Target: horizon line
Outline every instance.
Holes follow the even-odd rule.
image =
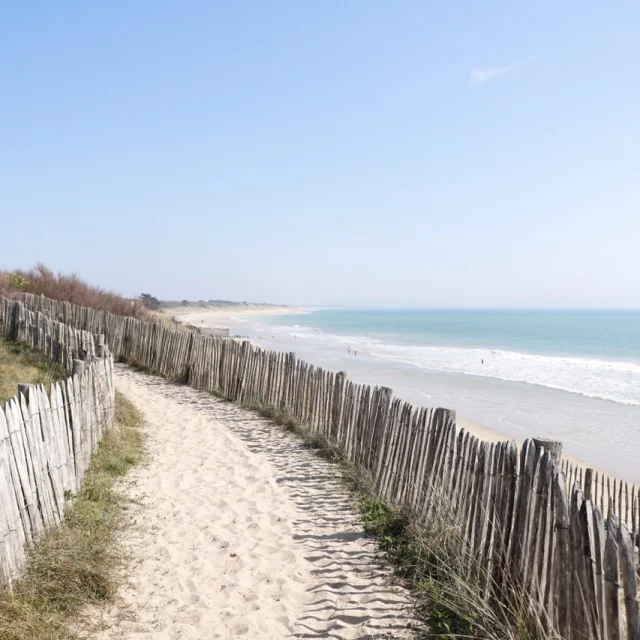
[[[544,306],[536,307],[501,307],[503,306],[489,307],[454,306],[452,307],[444,306],[440,307],[432,306],[428,307],[418,306],[393,306],[371,305],[336,304],[288,304],[283,306],[294,308],[298,307],[307,309],[328,308],[355,309],[405,310],[444,311],[640,311],[640,307],[548,307]]]

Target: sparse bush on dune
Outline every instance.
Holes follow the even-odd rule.
[[[42,295],[55,300],[66,301],[81,306],[89,307],[123,316],[129,316],[141,319],[148,319],[148,313],[141,301],[137,300],[126,299],[118,294],[89,284],[75,274],[56,274],[44,264],[39,263],[34,267],[27,271],[19,269],[12,271],[0,272],[0,295],[9,295],[19,292],[24,292]]]
[[[138,298],[143,306],[147,309],[152,310],[159,310],[161,306],[161,302],[154,296],[148,293],[142,293]]]

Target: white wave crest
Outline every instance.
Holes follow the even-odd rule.
[[[415,346],[407,347],[380,344],[371,349],[372,355],[433,370],[479,376],[538,385],[550,388],[631,405],[640,405],[640,363],[612,361],[587,358],[552,356],[522,353],[513,351],[476,348],[436,347]]]

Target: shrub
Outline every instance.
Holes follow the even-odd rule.
[[[139,297],[140,302],[146,309],[153,310],[158,310],[161,305],[160,301],[155,297],[148,293],[142,293]]]
[[[42,295],[55,300],[67,301],[73,304],[110,312],[118,315],[135,317],[141,319],[147,319],[146,309],[139,301],[124,298],[116,293],[88,284],[75,274],[61,274],[55,275],[52,270],[42,263],[38,263],[35,267],[27,271],[18,269],[12,272],[0,273],[0,295],[9,295],[16,292],[24,292]]]

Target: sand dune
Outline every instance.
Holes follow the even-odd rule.
[[[120,596],[120,606],[136,614],[118,622],[107,611],[102,638],[154,639],[311,638],[355,639],[374,638],[389,634],[399,638],[411,636],[406,626],[413,621],[411,594],[391,582],[390,573],[371,540],[365,536],[331,466],[310,453],[300,442],[259,417],[201,392],[118,367],[118,386],[145,413],[150,455],[148,463],[130,476],[127,490],[135,503],[135,524],[122,538],[134,562],[127,569],[128,581]]]

